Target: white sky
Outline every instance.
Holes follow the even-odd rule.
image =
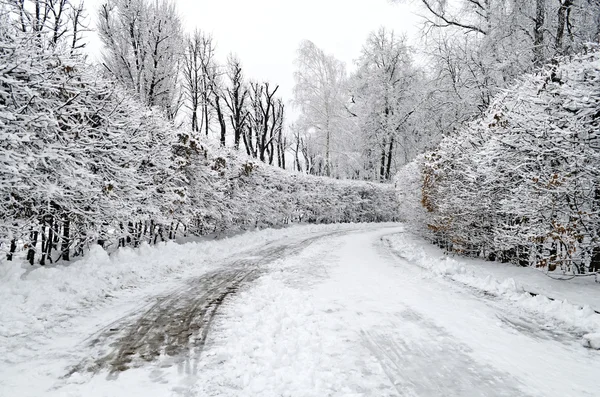
[[[189,33],[196,28],[212,33],[217,45],[217,57],[224,62],[228,53],[235,52],[241,59],[247,78],[265,80],[280,85],[279,94],[287,101],[292,98],[294,65],[297,48],[302,40],[307,39],[344,62],[350,70],[369,33],[383,26],[400,33],[406,33],[411,38],[417,35],[419,18],[411,10],[415,8],[405,4],[393,4],[386,0],[175,0],[185,28]],[[86,0],[88,11],[95,21],[98,6],[102,0]],[[92,52],[98,52],[97,38],[90,47]]]

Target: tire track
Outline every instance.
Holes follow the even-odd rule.
[[[65,376],[67,377],[76,372],[88,371],[96,373],[105,370],[112,376],[117,376],[121,372],[160,359],[179,359],[183,356],[200,355],[204,346],[215,314],[226,299],[240,288],[251,283],[267,271],[266,264],[297,254],[319,239],[349,232],[348,231],[327,233],[287,244],[275,243],[268,244],[256,252],[245,252],[249,257],[234,259],[223,264],[222,269],[210,272],[190,280],[184,285],[163,296],[159,297],[156,302],[147,304],[135,312],[127,315],[109,324],[87,339],[87,346],[94,353],[71,369]]]

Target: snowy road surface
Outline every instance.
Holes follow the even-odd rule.
[[[169,291],[137,302],[123,302],[103,309],[99,316],[107,319],[103,327],[93,330],[85,322],[73,328],[75,335],[47,341],[47,347],[31,364],[0,367],[0,395],[17,396],[284,396],[600,396],[600,353],[582,347],[576,335],[571,335],[567,329],[519,309],[500,298],[488,297],[439,277],[392,253],[382,237],[403,231],[403,227],[366,225],[340,231],[282,238],[227,259],[221,268],[182,281]]]

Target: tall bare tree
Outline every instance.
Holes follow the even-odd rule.
[[[192,131],[197,132],[203,131],[208,137],[213,114],[214,113],[209,101],[211,81],[215,78],[211,75],[216,72],[214,65],[214,59],[215,47],[211,36],[197,30],[187,39],[183,60],[184,90],[186,98],[186,106],[191,114],[191,123]]]
[[[276,146],[278,137],[283,141],[282,133],[283,128],[284,106],[282,100],[275,96],[280,86],[273,87],[267,82],[263,83],[251,82],[249,94],[249,120],[243,136],[243,140],[248,154],[258,158],[265,163],[273,164],[276,149],[280,146]]]
[[[36,34],[38,38],[43,39],[49,47],[54,47],[61,45],[62,48],[68,48],[71,53],[84,47],[82,41],[82,33],[88,30],[87,21],[84,5],[84,1],[58,0],[2,0],[0,4],[7,6],[9,11],[13,14],[19,30],[25,33],[30,32]]]
[[[247,88],[244,83],[244,79],[242,69],[241,62],[235,55],[230,55],[227,62],[227,75],[230,85],[225,91],[225,101],[230,113],[230,121],[234,136],[234,148],[239,149],[240,140],[244,132],[248,118],[248,112],[246,108],[246,102],[249,93]]]

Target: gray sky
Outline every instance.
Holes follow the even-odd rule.
[[[309,39],[326,52],[345,62],[350,70],[353,66],[353,62],[358,56],[368,34],[382,26],[392,29],[399,33],[406,33],[410,37],[416,37],[419,18],[412,11],[413,7],[406,4],[392,4],[386,0],[184,0],[175,0],[185,28],[189,33],[196,28],[212,33],[217,45],[217,57],[224,62],[228,53],[233,52],[240,56],[247,78],[266,80],[280,85],[280,93],[286,101],[292,99],[294,62],[299,44],[303,39]],[[89,12],[95,20],[99,0],[86,0]],[[90,49],[97,54],[98,44],[96,38]]]

